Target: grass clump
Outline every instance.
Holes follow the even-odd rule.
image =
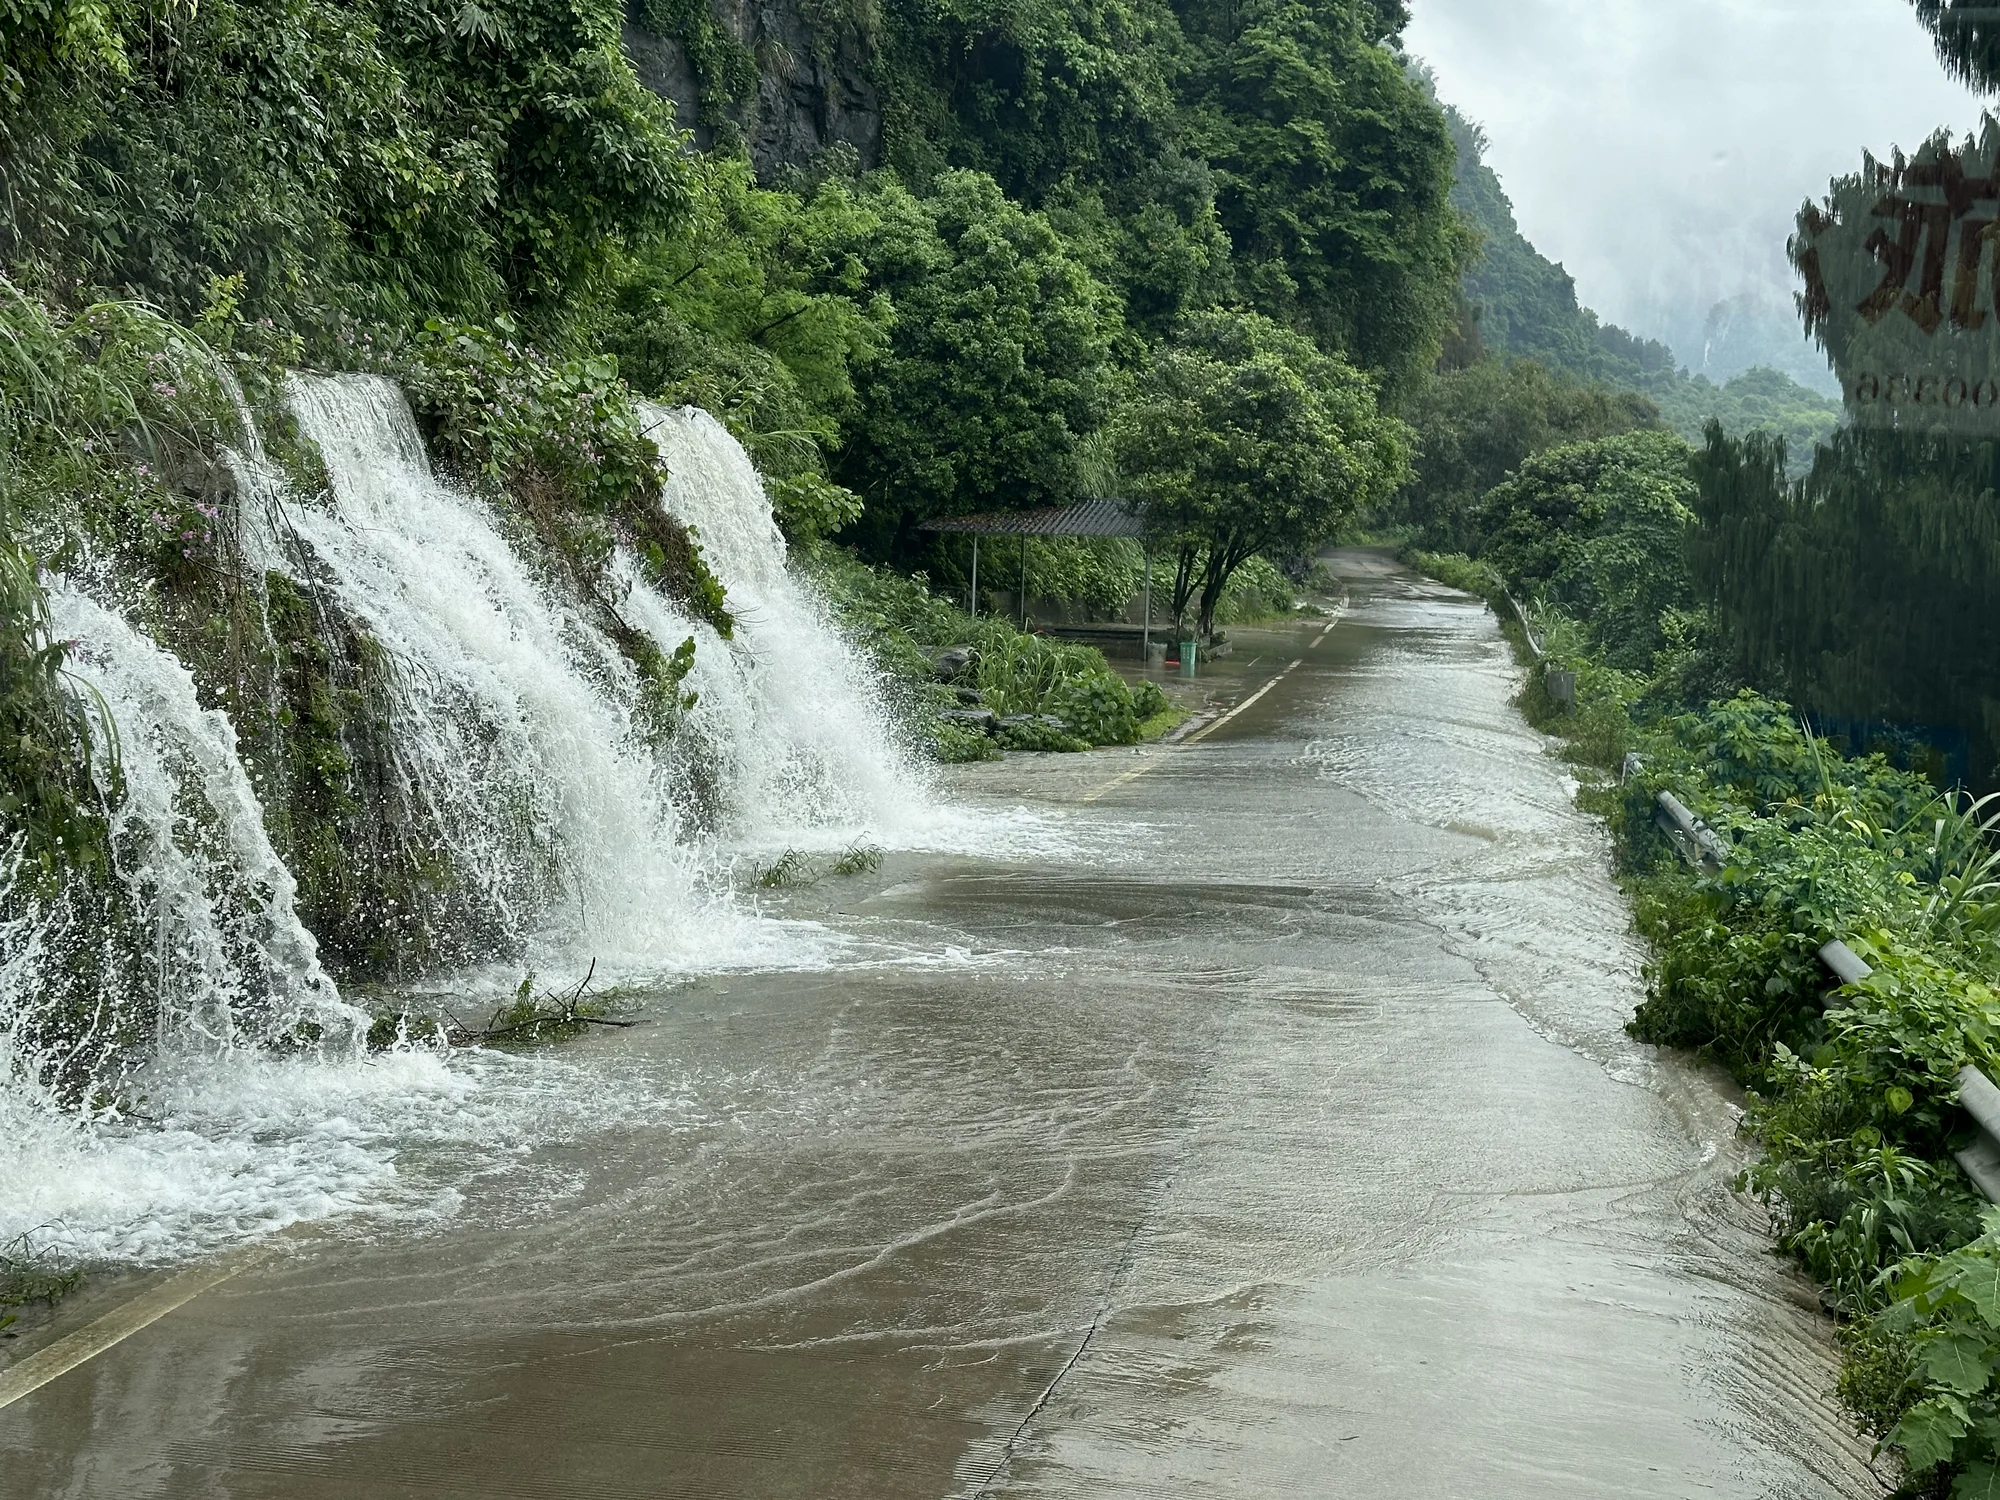
[[[818,876],[810,860],[803,852],[796,849],[787,849],[768,865],[760,864],[753,866],[752,884],[759,889],[777,889],[807,886],[817,882]]]
[[[6,1329],[19,1319],[17,1309],[34,1304],[52,1307],[77,1290],[85,1279],[84,1268],[63,1265],[47,1250],[35,1245],[33,1233],[25,1233],[0,1246],[0,1330]]]
[[[829,875],[843,878],[875,871],[883,862],[885,851],[874,845],[856,841],[824,867],[815,864],[809,855],[797,849],[787,849],[768,864],[753,864],[750,877],[753,888],[769,890],[811,887]]]
[[[874,872],[880,868],[884,858],[884,852],[879,846],[857,843],[850,846],[830,867],[830,873],[836,876],[845,877]]]
[[[1437,553],[1413,549],[1403,553],[1403,559],[1426,575],[1449,586],[1481,597],[1498,610],[1504,607],[1506,586],[1498,571],[1489,564],[1478,561],[1462,553]]]

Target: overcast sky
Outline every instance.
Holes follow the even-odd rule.
[[[1760,287],[1788,295],[1793,279],[1782,249],[1801,201],[1823,194],[1830,176],[1858,168],[1863,149],[1912,148],[1941,124],[1964,133],[1979,120],[1980,101],[1944,75],[1906,0],[1411,0],[1414,17],[1405,45],[1435,70],[1441,95],[1485,128],[1492,142],[1488,160],[1503,181],[1527,238],[1574,274],[1583,303],[1642,334],[1674,340],[1717,300]]]

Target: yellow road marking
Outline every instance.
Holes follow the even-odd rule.
[[[1092,803],[1110,791],[1135,779],[1151,769],[1153,762],[1147,761],[1140,766],[1111,779],[1086,794],[1080,799],[1082,803]]]
[[[1184,746],[1201,740],[1253,705],[1306,660],[1302,655],[1278,672],[1255,693],[1222,715],[1175,743]],[[1093,803],[1111,791],[1141,777],[1157,765],[1162,751],[1139,766],[1110,779],[1081,797],[1080,802],[1085,804]],[[1343,610],[1336,608],[1332,616],[1307,646],[1307,651],[1322,642],[1339,621]]]
[[[0,1372],[0,1409],[53,1381],[181,1307],[194,1298],[235,1276],[249,1261],[240,1255],[181,1273],[19,1361]]]

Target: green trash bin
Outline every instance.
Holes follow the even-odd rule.
[[[1190,640],[1184,640],[1179,643],[1180,658],[1179,663],[1179,677],[1192,680],[1197,674],[1197,642]]]

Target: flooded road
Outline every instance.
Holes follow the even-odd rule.
[[[556,1145],[495,1140],[490,1163],[404,1154],[410,1212],[338,1220],[245,1257],[236,1275],[0,1414],[0,1491],[8,1496],[323,1497],[1566,1496],[1860,1496],[1876,1489],[1825,1395],[1834,1375],[1829,1329],[1727,1185],[1740,1160],[1728,1104],[1709,1081],[1625,1037],[1640,966],[1597,827],[1574,808],[1564,771],[1507,705],[1515,673],[1488,613],[1365,552],[1337,556],[1352,602],[1338,626],[1243,632],[1212,682],[1227,702],[1299,660],[1283,682],[1197,743],[966,767],[955,783],[968,803],[1060,813],[1068,852],[1017,862],[893,854],[876,873],[789,896],[783,910],[848,936],[850,958],[821,972],[720,977],[651,998],[643,1025],[567,1047],[548,1075],[573,1123]],[[135,1285],[82,1296],[48,1332],[84,1324]]]

